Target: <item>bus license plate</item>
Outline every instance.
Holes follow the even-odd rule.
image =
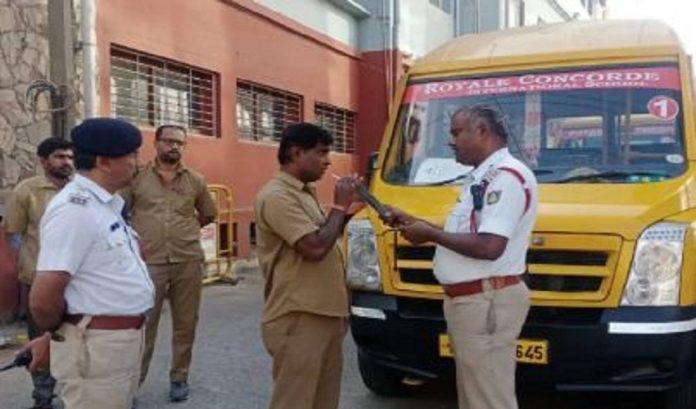
[[[543,365],[548,364],[548,340],[540,340],[518,339],[516,345],[516,360],[520,363]],[[451,347],[450,340],[447,334],[440,334],[439,339],[439,352],[441,357],[453,357],[453,352]]]

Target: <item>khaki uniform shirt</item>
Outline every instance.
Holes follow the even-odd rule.
[[[204,255],[200,242],[200,230],[199,217],[217,217],[216,205],[209,192],[204,177],[194,170],[181,166],[170,186],[165,186],[155,164],[150,164],[136,176],[130,188],[121,192],[127,203],[127,207],[130,211],[132,225],[141,238],[144,245],[147,264],[158,264],[177,263],[189,261],[204,260]]]
[[[48,204],[60,189],[45,176],[41,175],[26,179],[18,184],[15,188],[7,203],[5,218],[3,222],[5,231],[9,234],[20,234],[22,238],[22,244],[19,251],[18,264],[18,278],[20,282],[31,285],[36,271],[36,265],[39,249],[39,224]]]
[[[344,317],[348,316],[348,292],[346,284],[342,253],[337,243],[321,261],[315,262],[306,260],[293,248],[297,241],[308,234],[318,230],[325,222],[326,218],[319,205],[313,190],[289,174],[281,172],[262,189],[257,196],[255,206],[255,214],[257,234],[257,250],[261,269],[266,281],[266,297],[262,321],[269,322],[291,312],[307,312],[325,316]]]

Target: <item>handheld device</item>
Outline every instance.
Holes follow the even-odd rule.
[[[356,193],[371,207],[377,212],[381,219],[388,219],[391,215],[388,209],[373,195],[372,195],[364,184],[361,183],[356,185]]]
[[[32,353],[28,350],[17,355],[12,362],[0,368],[0,373],[17,367],[26,367],[30,364],[32,360]]]

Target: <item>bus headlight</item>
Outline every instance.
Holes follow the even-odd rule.
[[[687,225],[668,222],[662,222],[649,227],[642,233],[637,242],[631,268],[621,304],[625,306],[673,306],[679,303],[680,282],[684,242]]]
[[[358,219],[349,221],[346,229],[347,233],[347,281],[350,288],[355,289],[373,290],[373,291],[381,289],[381,276],[378,262],[376,237],[372,225],[368,219]]]

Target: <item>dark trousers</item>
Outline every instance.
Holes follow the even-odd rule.
[[[34,387],[32,395],[33,399],[37,402],[44,402],[51,401],[54,395],[55,380],[51,375],[49,371],[38,371],[31,374]],[[40,336],[44,333],[35,322],[31,313],[27,310],[27,323],[28,335],[30,340],[34,339]],[[22,286],[30,287],[27,285],[22,283]]]

